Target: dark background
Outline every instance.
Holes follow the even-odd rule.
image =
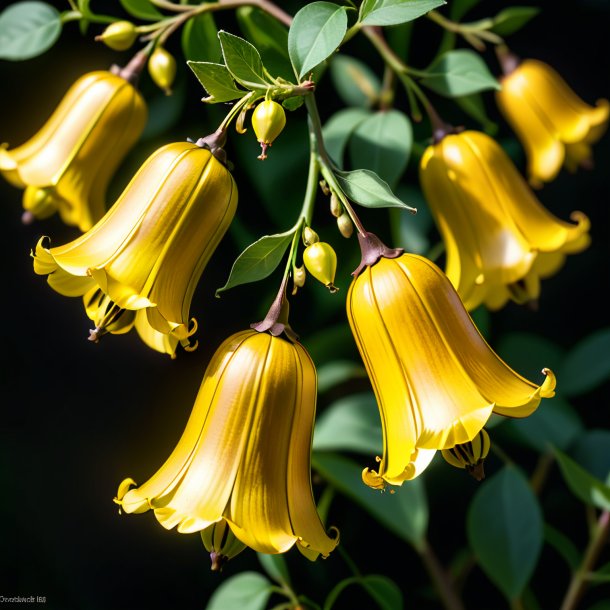
[[[171,359],[147,349],[134,334],[105,337],[97,346],[87,341],[89,325],[79,300],[59,296],[33,273],[30,252],[41,235],[50,235],[57,245],[78,235],[55,218],[23,226],[19,191],[3,182],[0,186],[2,297],[0,336],[2,415],[0,422],[0,595],[45,596],[52,610],[202,609],[216,586],[233,573],[259,568],[255,553],[244,552],[219,575],[210,572],[208,559],[197,535],[182,535],[162,529],[151,514],[121,517],[112,501],[120,481],[129,475],[141,484],[166,459],[184,428],[210,354],[224,338],[263,316],[277,289],[277,277],[230,291],[214,299],[240,249],[233,234],[228,235],[205,271],[191,309],[200,323],[198,351]],[[610,250],[610,137],[595,145],[596,170],[569,175],[565,171],[541,192],[541,202],[563,219],[579,208],[591,217],[593,243],[589,250],[571,259],[557,277],[546,280],[537,313],[511,305],[493,317],[491,342],[510,331],[533,331],[568,349],[587,334],[608,325],[608,290]],[[56,45],[43,56],[22,62],[0,61],[0,141],[16,145],[30,137],[45,120],[70,84],[84,72],[127,61],[130,52],[116,53],[93,41],[100,28],[94,25],[84,37],[71,22]],[[517,54],[550,62],[587,103],[609,95],[608,2],[561,3],[546,1],[528,3],[542,8],[542,13],[508,41]],[[441,608],[431,595],[426,598],[427,576],[413,551],[398,542],[360,509],[339,497],[332,508],[332,522],[340,526],[343,544],[364,573],[384,573],[404,585],[406,607],[421,610]],[[344,325],[343,306],[326,302],[327,294],[311,283],[292,302],[292,323],[319,365],[335,357],[358,358],[347,333],[323,348],[324,324]],[[162,143],[212,132],[220,114],[199,102],[203,92],[191,73],[181,67],[178,79],[186,94],[184,110],[164,133],[145,138],[124,163],[110,191],[118,194],[137,166]],[[476,484],[459,476],[448,480],[425,477],[431,505],[431,539],[441,559],[447,561],[455,539],[463,539],[463,509]],[[252,134],[232,137],[227,148],[241,192],[238,217],[257,236],[289,228],[270,224],[260,194],[239,162],[240,156],[258,154]],[[286,555],[299,591],[320,602],[334,583],[350,574],[339,554],[311,565],[294,550]],[[466,586],[464,597],[468,610],[502,610],[506,603],[481,573]],[[557,608],[569,576],[562,565],[554,572],[554,557],[544,555],[552,570],[543,570],[536,585],[546,610]],[[307,167],[287,168],[286,181],[273,189],[278,200],[301,199]],[[607,387],[585,398],[589,425],[609,425]],[[420,52],[422,67],[440,32],[424,20],[414,40],[414,64]],[[356,245],[341,245],[337,285],[346,293]],[[327,79],[319,87],[319,104],[324,118],[341,105]],[[343,51],[378,61],[365,41],[352,41]],[[494,14],[506,3],[483,0],[472,17]],[[292,134],[305,133],[303,110],[293,113]],[[385,231],[379,212],[364,210],[362,219]],[[501,124],[500,137],[511,137],[490,100],[488,113]],[[150,98],[160,96],[145,74],[141,87]],[[239,34],[229,15],[222,14],[218,25]],[[283,157],[281,138],[273,147],[268,163]],[[329,220],[323,208],[316,213],[322,232]],[[586,532],[574,523],[574,537],[584,540]],[[409,601],[410,588],[418,588],[417,602]],[[488,54],[490,70],[498,72],[492,53]],[[363,608],[355,598],[344,608]],[[281,3],[288,10],[296,10],[293,3]],[[416,176],[410,166],[406,179]]]

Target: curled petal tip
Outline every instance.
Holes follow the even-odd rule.
[[[556,377],[554,373],[549,368],[545,368],[541,371],[546,377],[540,389],[540,396],[544,398],[550,398],[555,395],[556,381]]]

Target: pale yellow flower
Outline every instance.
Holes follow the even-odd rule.
[[[137,488],[131,478],[122,482],[115,500],[126,513],[141,513],[152,510],[163,527],[185,533],[201,531],[224,519],[238,540],[256,551],[264,553],[284,553],[295,544],[310,559],[328,555],[338,543],[337,538],[328,536],[318,515],[312,491],[310,470],[311,446],[316,403],[317,377],[313,362],[301,344],[253,330],[246,330],[229,337],[217,350],[209,363],[184,433],[168,460],[147,482]]]
[[[592,158],[591,145],[600,139],[606,130],[610,111],[610,103],[605,99],[598,100],[596,106],[586,104],[553,68],[544,62],[532,59],[522,61],[507,75],[501,79],[501,89],[496,92],[497,105],[523,144],[527,158],[527,170],[530,182],[537,187],[554,179],[564,164],[572,172],[582,165],[590,165]]]
[[[426,149],[420,163],[420,184],[444,243],[446,252],[445,272],[457,290],[467,309],[472,310],[482,304],[494,311],[503,307],[510,298],[518,303],[538,300],[541,280],[557,273],[564,263],[567,255],[581,252],[590,244],[589,219],[581,212],[576,211],[571,214],[572,223],[560,220],[543,206],[503,149],[492,138],[481,132],[471,130],[447,135]]]
[[[190,319],[191,301],[202,272],[233,219],[238,199],[236,184],[230,172],[208,149],[190,142],[177,142],[160,148],[148,158],[104,217],[86,233],[66,245],[50,248],[45,246],[45,237],[39,241],[34,254],[34,269],[37,274],[48,275],[48,284],[64,296],[84,296],[86,314],[96,324],[91,337],[95,341],[105,333],[124,333],[134,326],[145,343],[154,349],[173,355],[179,342],[187,349],[196,326]]]
[[[25,143],[13,149],[7,149],[6,145],[0,146],[0,173],[13,185],[23,189],[24,221],[48,217],[57,211],[66,224],[76,226],[82,231],[86,231],[103,216],[106,210],[106,194],[108,183],[120,163],[141,134],[147,119],[146,103],[136,88],[124,78],[108,71],[95,71],[80,77],[70,88],[52,115],[38,133]]]
[[[537,408],[541,399],[554,396],[555,378],[551,371],[543,369],[546,377],[542,385],[537,385],[519,375],[497,356],[479,332],[447,277],[432,261],[418,255],[404,254],[394,258],[380,257],[376,263],[368,262],[352,281],[347,298],[347,312],[350,326],[373,387],[380,412],[383,432],[383,452],[377,472],[365,468],[363,479],[369,486],[380,489],[387,484],[398,485],[419,475],[430,462],[436,450],[443,450],[474,440],[493,413],[514,417],[526,417]]]

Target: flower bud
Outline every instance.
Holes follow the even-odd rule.
[[[271,145],[281,132],[286,124],[286,119],[285,112],[282,106],[273,100],[266,100],[257,105],[252,115],[252,125],[258,141],[261,145],[262,151],[258,159],[263,160],[267,158],[266,151],[267,147]]]
[[[319,241],[319,237],[317,233],[312,229],[308,226],[306,226],[303,231],[303,241],[305,246],[309,246]]]
[[[176,72],[176,62],[173,56],[163,47],[157,47],[150,56],[148,63],[148,70],[151,77],[155,84],[164,91],[166,95],[171,95],[171,88],[175,78]]]
[[[306,278],[306,271],[304,266],[299,267],[293,267],[293,286],[292,295],[296,294],[298,289],[304,286]]]
[[[237,538],[225,520],[222,519],[200,531],[201,538],[205,548],[210,553],[211,565],[211,570],[220,572],[226,562],[237,555],[246,548],[246,545]]]
[[[110,48],[117,51],[123,51],[129,49],[134,43],[138,35],[137,27],[131,22],[123,20],[112,23],[99,35],[95,37],[95,41],[101,41]]]
[[[353,224],[348,214],[344,212],[337,219],[337,226],[340,232],[343,237],[348,238],[353,234]]]
[[[466,471],[479,481],[484,478],[483,462],[489,452],[490,444],[489,435],[485,429],[481,429],[477,436],[471,441],[466,443],[456,445],[449,449],[442,450],[442,456],[448,463],[458,468],[466,469]]]
[[[332,192],[330,198],[330,210],[332,215],[337,218],[343,213],[343,207],[340,200],[334,191]]]
[[[335,293],[338,289],[334,284],[337,262],[336,254],[331,246],[327,243],[318,241],[308,246],[303,253],[303,261],[308,272],[327,287],[331,293]]]

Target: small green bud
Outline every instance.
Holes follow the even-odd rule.
[[[148,70],[151,77],[155,84],[164,91],[166,95],[170,95],[172,86],[176,75],[176,62],[173,56],[164,48],[158,46],[151,55],[148,61]]]
[[[334,284],[337,262],[336,254],[332,247],[327,243],[318,241],[308,246],[303,253],[303,261],[308,272],[329,289],[331,293],[335,293],[338,289]]]
[[[332,215],[337,218],[340,217],[343,212],[343,207],[340,200],[334,191],[332,192],[330,198],[330,210]]]
[[[353,224],[350,217],[347,213],[342,213],[337,219],[337,226],[340,232],[343,237],[348,238],[353,234]]]
[[[309,246],[319,241],[319,237],[317,233],[312,229],[308,226],[306,226],[303,231],[303,235],[302,236],[304,245]]]
[[[262,151],[258,158],[262,160],[267,159],[266,150],[280,134],[286,123],[286,119],[285,112],[282,106],[273,100],[266,100],[257,105],[252,115],[252,125],[257,138],[261,146]]]
[[[129,49],[134,43],[138,35],[137,27],[129,21],[118,21],[111,24],[99,35],[95,37],[95,41],[101,41],[110,48],[117,51],[123,51]]]
[[[306,271],[304,266],[299,267],[293,267],[293,286],[292,295],[295,295],[297,293],[298,289],[303,287],[305,283],[306,277]]]

